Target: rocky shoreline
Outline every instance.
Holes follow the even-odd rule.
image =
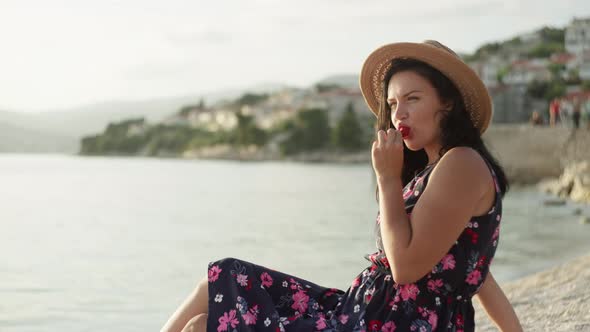
[[[524,331],[590,331],[590,280],[590,256],[582,256],[548,270],[518,280],[505,283],[501,285],[511,302],[521,322]],[[476,331],[482,332],[489,331],[498,331],[494,324],[490,321],[476,299],[474,303],[476,314]]]
[[[548,179],[541,181],[538,185],[538,187],[541,191],[552,194],[560,198],[570,200],[581,203],[590,203],[590,162],[586,161],[579,162],[572,162],[571,164],[567,165],[561,176],[557,179]]]
[[[563,170],[573,162],[590,161],[590,149],[586,149],[590,144],[590,131],[580,130],[576,133],[565,127],[533,127],[526,124],[493,124],[483,136],[484,141],[494,156],[496,156],[503,167],[511,183],[518,185],[533,185],[547,179],[556,179],[561,176]],[[227,145],[218,145],[195,150],[185,151],[181,157],[192,159],[207,159],[253,161],[280,161],[342,163],[371,163],[370,146],[362,151],[351,153],[332,151],[324,151],[308,152],[293,156],[283,157],[276,146],[260,148],[253,146],[238,148]]]

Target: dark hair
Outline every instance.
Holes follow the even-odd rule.
[[[451,102],[453,108],[448,112],[443,112],[440,123],[442,148],[439,152],[440,158],[453,147],[462,146],[470,147],[479,152],[488,162],[496,175],[502,198],[509,189],[509,184],[503,169],[484,144],[479,131],[474,125],[464,105],[463,98],[453,82],[435,68],[421,61],[407,58],[399,58],[392,61],[392,66],[385,75],[376,130],[386,130],[394,127],[391,118],[391,111],[387,101],[388,83],[394,74],[404,71],[411,71],[428,80],[435,89],[443,102]],[[404,164],[402,170],[402,182],[404,186],[411,181],[418,172],[424,169],[428,162],[428,157],[424,149],[414,152],[404,145]]]

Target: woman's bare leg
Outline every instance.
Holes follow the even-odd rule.
[[[207,324],[207,314],[201,314],[199,315],[194,317],[190,320],[189,321],[182,331],[183,332],[206,332]]]
[[[184,331],[183,329],[191,319],[195,318],[201,314],[208,314],[208,278],[206,277],[200,281],[197,286],[185,300],[177,309],[162,329],[161,332],[179,332]]]

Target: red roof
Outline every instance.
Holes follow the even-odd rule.
[[[569,101],[573,101],[574,99],[578,99],[589,100],[590,98],[590,90],[586,90],[584,91],[578,91],[567,94],[562,98],[560,99],[565,99]]]
[[[538,64],[533,63],[532,61],[523,59],[519,59],[512,62],[512,68],[522,69],[533,70],[539,70],[546,69],[545,66]]]
[[[550,59],[551,61],[552,62],[558,64],[565,64],[575,59],[576,57],[575,55],[568,53],[558,53],[551,55]]]

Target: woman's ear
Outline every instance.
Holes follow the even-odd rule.
[[[443,110],[447,111],[451,111],[452,110],[454,106],[454,102],[452,100],[448,100],[448,101],[443,102]]]

